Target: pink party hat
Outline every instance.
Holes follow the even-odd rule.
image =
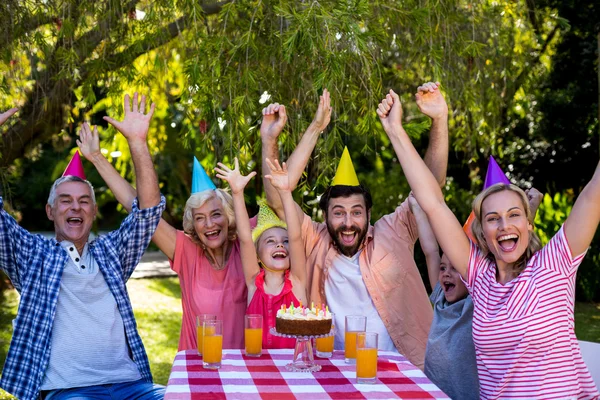
[[[73,156],[71,160],[65,170],[62,176],[76,176],[86,181],[86,178],[81,160],[79,153],[79,151],[76,151]]]
[[[493,156],[490,155],[486,177],[483,188],[484,190],[491,186],[495,184],[501,183],[506,184],[510,184],[510,182],[495,160]],[[474,241],[474,238],[472,234],[471,227],[473,221],[475,217],[472,211],[463,227],[464,230],[470,238]]]

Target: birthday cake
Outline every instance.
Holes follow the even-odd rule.
[[[276,332],[283,334],[305,336],[314,336],[327,334],[330,332],[332,324],[332,315],[328,310],[323,308],[293,307],[287,308],[285,306],[278,310],[276,318]]]

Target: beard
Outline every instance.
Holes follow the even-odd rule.
[[[368,229],[368,225],[362,228],[356,225],[349,226],[341,226],[336,229],[327,221],[326,225],[329,233],[333,241],[339,252],[345,256],[350,257],[354,256],[357,252],[361,245],[367,233]],[[350,231],[356,232],[356,241],[352,246],[345,245],[341,239],[341,232],[345,232]]]

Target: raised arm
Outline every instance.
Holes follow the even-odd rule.
[[[525,191],[527,196],[529,204],[530,210],[530,221],[529,221],[532,225],[534,224],[535,216],[539,207],[544,196],[540,191],[533,187]]]
[[[247,286],[249,290],[248,298],[251,299],[255,288],[254,284],[256,277],[260,271],[256,250],[252,237],[252,232],[249,218],[244,199],[244,190],[250,179],[256,175],[254,171],[245,176],[240,174],[238,158],[234,158],[234,170],[221,163],[215,169],[217,177],[229,183],[232,193],[238,239],[240,243],[242,266]]]
[[[109,117],[104,117],[104,119],[116,128],[127,139],[133,161],[136,178],[136,184],[138,200],[140,209],[150,208],[159,204],[160,200],[160,194],[157,177],[147,144],[147,137],[149,122],[153,114],[155,107],[154,103],[150,107],[149,112],[145,115],[146,101],[146,97],[142,94],[140,102],[138,106],[138,93],[136,92],[133,97],[133,101],[131,105],[128,93],[124,97],[124,108],[125,118],[121,122]]]
[[[600,221],[600,162],[597,166],[593,176],[578,197],[564,225],[565,234],[573,257],[577,256],[584,252],[590,245]]]
[[[433,174],[439,185],[443,187],[445,183],[448,160],[448,107],[444,98],[439,89],[441,83],[437,82],[430,82],[418,87],[415,97],[417,105],[422,113],[433,119],[430,132],[429,144],[424,159],[425,163]]]
[[[436,237],[439,243],[453,265],[465,280],[467,277],[470,244],[462,226],[452,212],[445,203],[439,183],[415,149],[402,126],[402,109],[399,96],[391,90],[379,105],[377,111],[385,131],[391,141],[404,173],[419,204],[427,215]]]
[[[325,89],[320,97],[319,105],[314,118],[287,162],[288,167],[289,179],[293,191],[297,185],[307,164],[321,132],[328,126],[331,116],[331,105],[329,92]],[[270,125],[268,124],[273,118],[270,113],[277,111],[281,114],[282,110],[285,114],[285,108],[280,105],[271,108],[271,105],[263,110],[263,125],[261,125],[262,155],[262,169],[263,177],[270,174],[271,172],[265,160],[268,158],[271,160],[278,160],[278,150],[277,139],[285,122],[281,125],[281,129],[269,129]],[[268,205],[277,213],[280,218],[285,219],[285,215],[280,197],[275,189],[271,185],[268,179],[263,179]],[[304,214],[298,205],[297,211],[301,217]]]
[[[269,159],[265,159],[272,174],[265,176],[271,183],[274,188],[278,191],[283,206],[284,212],[287,217],[287,227],[290,255],[290,263],[291,273],[302,286],[301,291],[304,295],[306,304],[307,273],[306,275],[306,259],[304,247],[302,239],[302,219],[297,218],[296,204],[292,196],[292,186],[285,161],[281,167],[277,160],[272,163]]]
[[[414,196],[411,194],[408,199],[410,207],[416,219],[420,245],[426,258],[427,269],[428,273],[428,278],[432,289],[434,288],[439,279],[441,257],[439,251],[439,247],[433,231],[429,223],[427,216],[423,210],[422,210]]]
[[[18,111],[18,108],[11,108],[5,112],[0,114],[0,126],[4,124],[10,117]]]
[[[96,126],[92,131],[88,124],[84,123],[80,131],[80,138],[77,143],[84,157],[94,165],[120,204],[124,206],[129,213],[133,202],[137,194],[136,190],[119,174],[113,166],[102,154],[100,150],[99,137]],[[176,230],[162,218],[152,238],[153,241],[166,256],[172,260],[174,256],[176,244]],[[124,119],[121,126],[122,129],[128,130],[129,128]]]

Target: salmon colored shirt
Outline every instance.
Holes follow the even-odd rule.
[[[264,292],[264,277],[265,273],[262,269],[255,279],[256,290],[247,309],[247,314],[259,314],[263,316],[263,349],[295,348],[296,339],[280,337],[270,334],[270,329],[275,327],[277,311],[284,305],[289,308],[291,304],[298,307],[300,303],[292,291],[292,283],[289,277],[289,269],[285,274],[284,286],[278,295],[271,295]]]
[[[422,370],[429,329],[433,315],[431,306],[421,277],[414,261],[414,245],[418,237],[416,221],[406,200],[394,212],[383,217],[368,229],[359,258],[360,269],[365,285],[382,320],[397,350]],[[330,236],[325,223],[314,223],[309,216],[305,214],[302,226],[302,232],[307,259],[308,282],[310,282],[310,300],[316,304],[326,303],[325,284],[332,262],[339,254]]]
[[[241,262],[239,241],[234,241],[232,250],[226,266],[222,271],[215,270],[208,261],[201,246],[197,245],[182,231],[177,231],[174,260],[170,261],[171,267],[179,276],[181,290],[183,314],[180,338],[178,350],[197,349],[196,330],[196,316],[200,314],[213,314],[223,321],[223,349],[239,349],[244,347],[244,318],[247,302],[247,290]]]

